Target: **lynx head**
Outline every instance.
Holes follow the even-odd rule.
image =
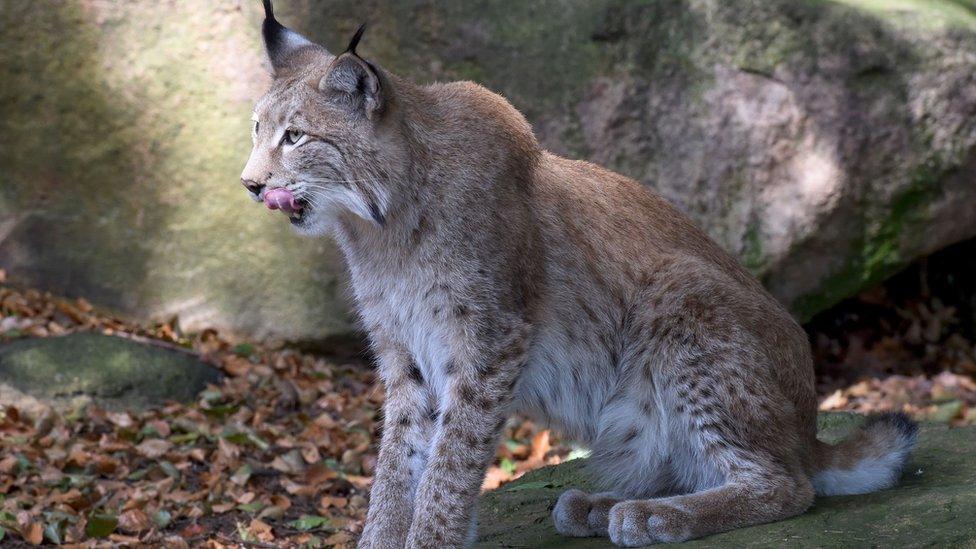
[[[392,118],[392,84],[383,72],[355,51],[365,28],[360,26],[345,52],[336,56],[275,20],[270,0],[265,0],[264,42],[272,65],[274,81],[269,91],[258,102],[254,110],[252,130],[253,149],[241,176],[243,184],[253,199],[288,215],[293,226],[299,233],[310,235],[327,233],[343,212],[349,212],[379,226],[383,226],[396,192],[394,185],[405,174],[407,162],[405,142]]]

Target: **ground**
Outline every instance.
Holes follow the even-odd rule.
[[[970,546],[976,539],[976,524],[971,520],[976,514],[976,463],[971,458],[976,442],[976,427],[952,428],[936,424],[923,424],[917,449],[901,483],[895,488],[866,495],[818,498],[811,510],[793,519],[741,529],[678,545],[682,547],[920,547],[949,547]],[[484,496],[481,507],[481,535],[478,547],[489,548],[509,547],[594,548],[611,546],[606,540],[593,538],[569,540],[555,533],[549,517],[553,503],[560,493],[568,487],[587,485],[579,465],[569,463],[532,472],[521,479]],[[854,414],[828,414],[821,417],[820,437],[826,440],[838,440],[861,419]]]
[[[0,401],[0,541],[15,547],[32,543],[155,544],[206,546],[351,546],[360,531],[375,461],[382,391],[362,356],[309,354],[290,347],[267,348],[246,342],[228,341],[212,330],[189,334],[173,323],[139,325],[93,309],[84,299],[66,300],[48,294],[4,285],[0,271],[0,346],[22,345],[26,338],[87,332],[134,337],[188,350],[220,370],[224,377],[185,402],[170,401],[128,409],[108,409],[95,405],[27,407]],[[753,540],[831,543],[840,538],[856,545],[858,535],[897,543],[906,531],[925,531],[933,543],[948,543],[958,519],[973,506],[973,470],[956,467],[976,441],[972,430],[949,428],[976,423],[976,386],[972,378],[976,348],[971,337],[971,291],[953,298],[936,278],[928,279],[926,291],[904,290],[929,270],[915,269],[808,325],[817,359],[822,410],[869,411],[898,408],[933,423],[923,430],[921,450],[904,485],[894,491],[858,498],[823,499],[811,512],[793,521],[728,534],[706,542]],[[516,530],[552,540],[547,510],[563,485],[577,484],[573,472],[587,452],[561,441],[556,434],[517,418],[511,420],[484,487],[501,489],[486,495],[481,523],[484,543],[511,542],[510,532]],[[890,505],[900,521],[889,530],[880,530],[880,517]],[[505,484],[531,470],[568,461],[567,469],[532,472],[517,484]],[[851,522],[855,507],[863,522]]]

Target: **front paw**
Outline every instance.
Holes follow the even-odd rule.
[[[657,543],[673,543],[687,540],[692,536],[689,526],[691,518],[687,514],[672,506],[647,500],[633,500],[620,502],[612,507],[609,514],[608,533],[611,541],[618,546],[637,547]]]
[[[589,495],[577,489],[570,489],[563,493],[558,500],[553,510],[552,515],[556,531],[563,535],[573,537],[606,536],[608,528],[608,517],[610,509],[621,500],[610,492]]]

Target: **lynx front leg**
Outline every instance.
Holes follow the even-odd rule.
[[[487,468],[495,453],[498,439],[508,414],[513,390],[521,369],[527,339],[520,334],[511,338],[499,351],[481,354],[477,359],[458,359],[452,368],[455,372],[450,380],[446,409],[441,416],[441,427],[435,439],[432,453],[418,489],[414,515],[407,544],[410,548],[429,547],[434,548],[461,547],[471,543],[474,537],[472,521],[479,491]]]
[[[430,396],[416,380],[416,366],[404,352],[380,353],[379,359],[381,371],[386,379],[386,401],[384,407],[384,427],[366,522],[358,547],[371,549],[380,548],[400,549],[404,547],[414,510],[413,495],[419,480],[416,469],[417,453],[426,451],[432,429],[424,423],[429,422]]]

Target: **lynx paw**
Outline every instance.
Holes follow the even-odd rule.
[[[621,502],[613,506],[609,514],[608,533],[611,541],[618,546],[635,547],[663,542],[668,543],[684,541],[691,538],[690,521],[692,517],[670,505],[637,500]]]
[[[553,519],[557,532],[563,535],[574,537],[606,536],[608,523],[609,511],[620,499],[608,493],[589,495],[579,490],[569,489],[561,495],[553,511]]]
[[[585,493],[576,489],[571,489],[564,492],[559,498],[553,510],[552,515],[556,530],[559,534],[572,537],[586,537],[594,535],[589,530],[587,518],[590,507],[589,499]]]

